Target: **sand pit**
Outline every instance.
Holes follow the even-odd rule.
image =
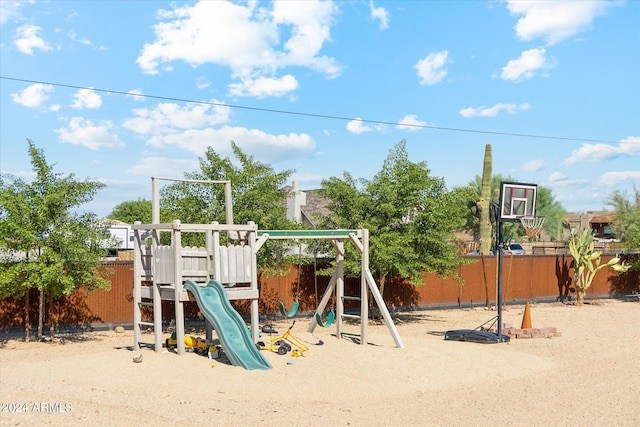
[[[143,363],[133,363],[132,332],[94,332],[49,343],[25,343],[15,339],[5,342],[0,350],[0,425],[180,425],[184,424],[304,426],[337,425],[473,425],[486,426],[601,425],[640,426],[640,303],[601,299],[580,308],[561,304],[535,304],[530,307],[533,327],[555,327],[563,336],[550,338],[514,339],[510,343],[484,344],[444,341],[445,330],[476,327],[496,315],[483,309],[429,310],[398,314],[397,327],[406,347],[398,350],[384,324],[369,326],[369,345],[363,346],[335,337],[335,328],[317,328],[313,335],[305,332],[310,318],[299,318],[292,332],[311,348],[301,357],[264,353],[274,368],[268,371],[249,371],[192,353],[181,356],[169,352],[157,353],[143,348]],[[503,321],[520,326],[525,306],[509,306],[503,313]],[[283,331],[291,322],[276,322],[275,327]]]

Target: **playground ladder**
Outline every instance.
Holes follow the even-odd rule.
[[[342,319],[356,319],[361,322],[367,320],[363,320],[359,314],[349,314],[342,312],[340,315]],[[344,295],[340,298],[344,301],[361,301],[361,297],[355,296],[346,296]],[[360,334],[351,333],[342,331],[341,327],[340,333],[341,335],[352,336],[360,337],[362,335]]]
[[[152,288],[151,297],[147,295],[143,295],[139,286],[134,286],[134,346],[136,350],[142,347],[152,347],[158,352],[162,350],[162,321],[161,298],[159,286],[154,284],[148,287]],[[142,342],[142,332],[143,328],[152,328],[154,333],[154,342]],[[143,320],[142,315],[143,307],[153,307],[153,321]]]
[[[153,307],[153,301],[138,301],[134,309],[138,312],[137,316],[133,315],[138,319],[142,319],[142,313],[143,307]],[[155,323],[147,321],[139,320],[136,323],[136,332],[140,332],[139,333],[141,337],[142,327],[153,328]],[[155,345],[152,343],[137,341],[138,345],[138,348],[145,346],[152,347]]]
[[[135,241],[134,274],[133,301],[134,305],[133,310],[134,346],[136,350],[142,347],[153,347],[157,353],[162,350],[162,309],[160,289],[159,285],[154,283],[150,286],[144,286],[145,291],[149,290],[152,292],[143,292],[143,286],[141,286],[145,272],[144,265],[148,265],[150,258],[151,251],[142,246],[140,230],[134,230]],[[142,332],[143,328],[153,328],[154,336],[153,343],[145,342],[142,341]],[[143,320],[142,312],[144,307],[153,307],[153,321]],[[143,261],[146,254],[147,258]]]

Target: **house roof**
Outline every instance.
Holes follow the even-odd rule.
[[[605,224],[611,223],[614,219],[614,217],[612,216],[598,216],[590,219],[590,223],[594,223]]]
[[[331,212],[328,208],[329,200],[324,198],[319,195],[319,190],[306,190],[306,205],[301,207],[301,213],[309,224],[313,226],[318,222],[319,218],[330,216]]]

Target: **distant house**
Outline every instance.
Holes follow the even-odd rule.
[[[303,223],[311,227],[316,227],[320,221],[320,218],[330,216],[331,212],[328,208],[329,200],[324,198],[319,195],[319,190],[300,190],[296,181],[293,181],[292,186],[286,186],[283,188],[291,194],[287,200],[287,219],[296,222]]]
[[[565,221],[569,224],[571,231],[575,231],[589,229],[594,233],[596,238],[601,239],[615,239],[615,236],[611,228],[611,224],[614,220],[617,212],[609,211],[586,211],[588,212],[566,214]]]

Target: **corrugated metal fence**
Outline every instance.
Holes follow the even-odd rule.
[[[497,261],[494,257],[484,259],[474,258],[474,262],[461,266],[458,273],[465,283],[461,285],[453,278],[441,278],[433,274],[423,274],[425,285],[414,286],[404,281],[393,279],[385,283],[384,298],[391,310],[409,308],[445,305],[466,307],[484,305],[487,298],[495,305]],[[503,295],[506,303],[530,300],[561,300],[575,297],[575,291],[572,286],[572,257],[565,255],[526,255],[522,256],[505,257],[503,264]],[[112,286],[110,290],[99,290],[88,295],[82,290],[54,302],[53,310],[58,324],[66,325],[131,323],[133,319],[132,295],[133,277],[133,262],[110,262]],[[276,278],[260,277],[260,313],[278,313],[278,302],[283,301],[288,309],[296,298],[300,302],[300,311],[311,311],[315,309],[329,281],[329,277],[315,276],[312,266],[303,266],[298,274],[297,266],[289,266],[289,274]],[[638,272],[631,272],[620,275],[604,268],[597,275],[587,294],[591,298],[629,294],[640,291]],[[0,328],[22,327],[24,323],[24,299],[15,300],[8,298],[0,301]],[[32,326],[37,324],[38,294],[34,291],[30,296],[30,317]],[[345,283],[345,295],[357,295],[359,287],[359,278],[346,278]],[[163,301],[163,312],[166,321],[174,318],[173,302]],[[186,303],[185,318],[198,317],[198,309],[195,303]],[[241,313],[249,313],[248,304],[238,300],[234,304]],[[611,257],[603,257],[604,263]],[[52,310],[47,304],[46,310]]]

